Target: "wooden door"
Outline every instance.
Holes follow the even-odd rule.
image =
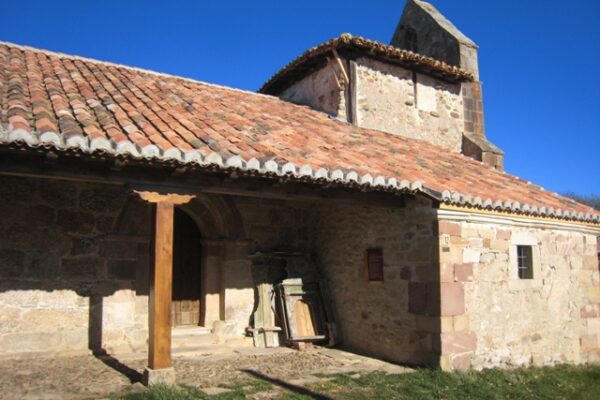
[[[185,212],[179,209],[175,209],[174,228],[173,265],[173,281],[172,326],[200,325],[201,277],[201,251],[200,233],[196,224]]]

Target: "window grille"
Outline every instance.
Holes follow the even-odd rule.
[[[526,246],[518,245],[517,248],[517,257],[518,277],[521,279],[533,279],[533,273],[532,250],[532,246]]]

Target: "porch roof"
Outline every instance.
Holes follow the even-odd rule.
[[[285,176],[289,179],[320,184],[335,182],[346,186],[372,190],[421,192],[442,202],[483,209],[501,210],[515,213],[600,223],[600,212],[514,176],[491,168],[475,160],[428,143],[373,130],[359,128],[331,118],[325,114],[269,96],[134,68],[0,42],[0,143],[1,147],[101,154],[156,163],[178,163],[206,170],[229,170],[241,174],[257,176]]]

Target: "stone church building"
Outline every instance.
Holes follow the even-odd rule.
[[[170,379],[172,345],[219,342],[234,346],[333,345],[399,363],[456,369],[600,362],[600,280],[597,253],[600,212],[503,171],[503,152],[486,138],[476,45],[427,2],[409,0],[389,45],[346,34],[310,49],[280,70],[255,93],[119,65],[0,42],[0,357],[77,354],[103,350],[112,354],[148,351],[148,381],[156,382]]]

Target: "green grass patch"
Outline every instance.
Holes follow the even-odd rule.
[[[280,399],[291,400],[315,399],[317,395],[333,399],[409,399],[413,400],[436,399],[458,400],[473,399],[600,399],[600,366],[564,366],[537,368],[522,368],[511,370],[492,369],[480,371],[446,373],[438,370],[420,369],[414,372],[397,375],[381,373],[315,375],[329,379],[303,387],[313,395],[289,387],[285,389],[277,384],[258,379],[251,379],[222,385],[232,391],[216,396],[208,396],[197,389],[180,386],[168,387],[154,387],[140,393],[126,395],[117,399],[124,400],[182,400],[211,399],[228,400],[243,399],[252,394],[276,390],[281,393]]]

